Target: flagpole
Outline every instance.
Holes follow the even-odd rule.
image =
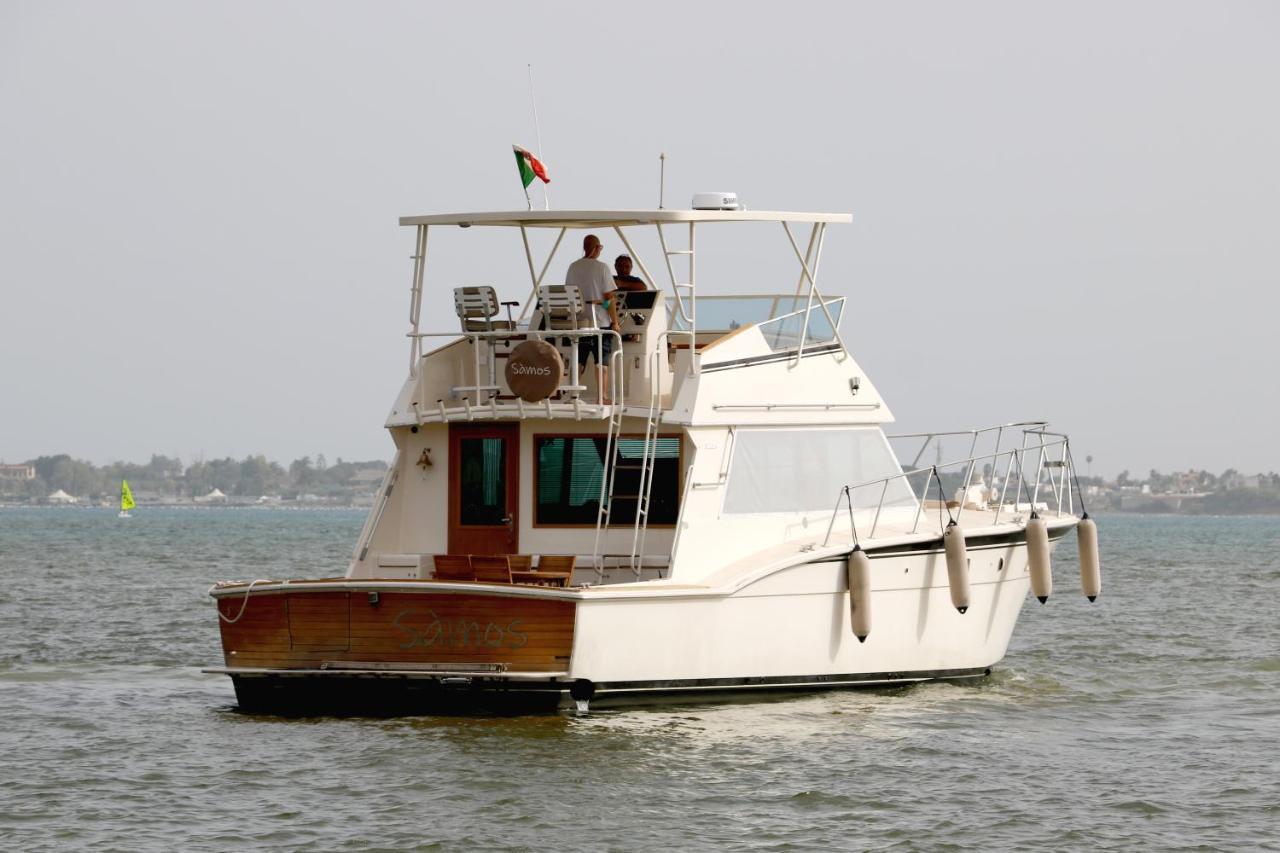
[[[535,126],[535,133],[538,145],[538,159],[545,163],[546,161],[545,155],[540,134],[540,130],[536,105],[536,98],[531,63],[528,63],[527,70],[530,90],[532,110]],[[542,189],[544,197],[544,209],[549,210],[549,197],[547,190],[545,180],[542,184]],[[532,209],[532,201],[529,202],[530,209]],[[526,187],[526,195],[528,195]]]

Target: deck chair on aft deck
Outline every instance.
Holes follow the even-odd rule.
[[[541,555],[538,562],[537,572],[540,576],[544,576],[543,582],[549,583],[560,586],[569,586],[572,581],[572,576],[576,563],[576,556]]]
[[[508,557],[503,555],[472,555],[470,560],[476,581],[482,582],[512,584],[512,580],[510,563]]]
[[[434,555],[434,577],[438,580],[448,580],[471,581],[476,579],[470,563],[470,558],[466,556],[450,555]]]
[[[461,323],[463,332],[510,331],[514,325],[512,321],[492,319],[499,313],[499,303],[495,289],[490,286],[470,286],[454,288],[455,311]]]

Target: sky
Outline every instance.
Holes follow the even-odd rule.
[[[1093,474],[1193,468],[1280,470],[1271,428],[1280,418],[1280,238],[1280,5],[1265,2],[879,3],[356,3],[0,2],[0,461],[64,453],[100,464],[170,456],[389,459],[394,449],[382,425],[405,375],[413,230],[398,226],[399,215],[523,208],[511,144],[541,152],[554,208],[656,207],[659,152],[667,152],[667,206],[687,205],[692,192],[731,190],[753,209],[852,212],[854,223],[829,229],[818,283],[849,300],[841,333],[906,430],[961,429],[1040,418],[1071,434],[1076,457],[1093,456]],[[453,330],[451,287],[485,282],[522,299],[528,280],[517,232],[474,229],[432,233],[422,327]],[[778,227],[746,226],[700,238],[699,288],[706,293],[791,291],[796,263]],[[529,99],[532,64],[540,135]]]

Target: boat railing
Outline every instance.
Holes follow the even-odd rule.
[[[914,512],[908,533],[917,534],[930,501],[930,489],[937,487],[936,507],[943,527],[942,513],[958,523],[966,510],[974,508],[975,502],[968,499],[976,468],[981,464],[984,478],[989,474],[991,481],[987,498],[980,508],[995,510],[990,525],[999,525],[1002,515],[1016,516],[1012,523],[1021,522],[1022,513],[1052,506],[1057,514],[1074,514],[1077,493],[1068,435],[1046,430],[1047,422],[1031,421],[999,425],[979,430],[898,435],[891,438],[978,436],[994,432],[1002,438],[1007,431],[1021,427],[1022,439],[1020,445],[920,467],[865,482],[843,486],[836,497],[823,545],[828,544],[843,507],[847,513],[850,533],[854,540],[876,538],[886,508],[908,507]],[[948,501],[944,477],[958,483],[960,501]],[[871,516],[870,527],[859,533],[854,513]],[[1053,494],[1041,502],[1041,488],[1046,488]],[[958,469],[963,471],[957,482],[955,475],[941,473]],[[1028,477],[1027,470],[1033,460],[1035,475]],[[995,490],[997,477],[1002,481],[999,489]]]
[[[488,331],[410,332],[409,336],[419,341],[430,338],[447,338],[470,341],[472,347],[472,384],[451,385],[448,390],[450,400],[438,399],[433,407],[423,402],[413,404],[418,423],[428,420],[456,420],[569,416],[580,418],[586,414],[584,406],[606,406],[608,401],[624,401],[624,371],[620,370],[623,353],[621,334],[608,329],[591,328],[572,330],[501,329]],[[497,349],[500,344],[531,340],[544,340],[554,344],[563,339],[570,340],[570,354],[566,359],[568,369],[553,393],[539,403],[529,403],[517,396],[500,401],[502,387],[498,382]],[[583,382],[575,349],[582,339],[596,339],[596,353],[602,352],[602,341],[606,336],[614,341],[609,362],[608,395],[604,386],[597,387],[594,397],[583,397],[590,387]],[[427,358],[430,353],[425,353],[419,358]]]

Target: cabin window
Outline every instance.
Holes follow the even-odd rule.
[[[605,474],[603,461],[607,443],[604,435],[576,435],[572,436],[536,436],[535,524],[542,526],[595,526],[599,510],[602,480]],[[649,512],[649,525],[673,525],[678,515],[681,441],[680,436],[662,436],[657,439]],[[623,436],[615,444],[616,469],[611,524],[635,523],[644,446],[644,438]]]
[[[460,523],[464,525],[496,525],[504,522],[506,506],[506,440],[495,437],[461,439],[459,443],[459,455]]]
[[[738,429],[736,436],[733,457],[723,510],[724,514],[832,511],[844,485],[855,486],[902,473],[901,469],[882,432],[877,428],[848,429],[760,430]],[[884,506],[915,506],[915,497],[905,480],[899,476],[889,481],[884,493]],[[878,483],[851,491],[853,507],[873,509],[880,503],[882,484]]]

